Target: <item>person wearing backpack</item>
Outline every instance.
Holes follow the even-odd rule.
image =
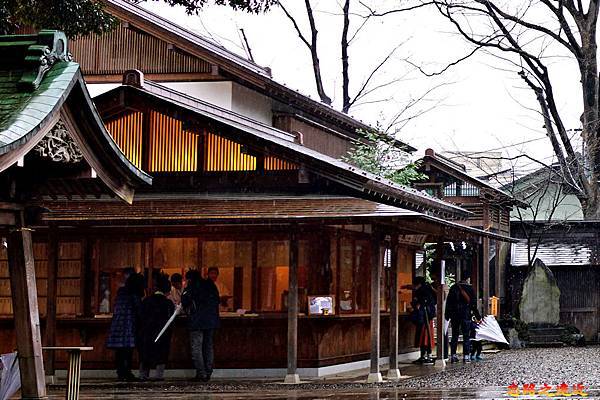
[[[478,320],[481,318],[477,309],[477,301],[474,289],[471,285],[467,276],[463,276],[462,280],[454,284],[450,289],[446,303],[445,313],[446,319],[450,321],[450,326],[452,330],[450,363],[455,363],[460,360],[456,354],[460,332],[463,336],[463,362],[467,363],[470,362],[470,342],[471,320],[474,314]]]

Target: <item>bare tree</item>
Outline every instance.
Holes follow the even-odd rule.
[[[566,213],[560,208],[567,205],[568,195],[574,193],[574,189],[564,177],[560,163],[552,163],[548,164],[524,154],[508,157],[487,155],[483,152],[479,153],[466,153],[457,151],[452,153],[458,155],[462,161],[476,165],[486,176],[488,181],[506,192],[521,203],[512,208],[511,220],[516,221],[522,238],[526,241],[528,256],[528,266],[532,266],[537,256],[539,248],[545,238],[547,233],[557,226],[565,224],[574,215]],[[524,175],[520,172],[522,167],[519,163],[523,158],[538,167],[532,172]],[[489,161],[499,161],[503,164],[510,163],[508,168],[500,167],[498,171],[487,167],[493,164]]]
[[[519,67],[518,74],[535,95],[547,135],[559,164],[562,177],[568,186],[575,188],[586,219],[596,219],[600,217],[600,157],[598,139],[600,134],[599,87],[596,34],[600,1],[590,0],[586,7],[581,0],[525,0],[516,5],[509,2],[502,4],[488,0],[435,0],[435,5],[441,14],[450,21],[463,38],[475,46],[485,49]],[[550,49],[564,53],[577,63],[580,75],[580,90],[583,100],[581,117],[584,154],[577,154],[557,102],[557,97],[553,83],[562,77],[551,77],[548,66],[551,58]]]
[[[340,43],[342,82],[342,112],[348,113],[351,107],[355,105],[362,99],[377,90],[399,81],[398,77],[373,87],[374,78],[395,53],[399,46],[394,48],[373,67],[351,96],[351,89],[352,81],[350,71],[351,64],[349,52],[352,42],[367,24],[371,16],[353,13],[351,9],[352,0],[343,0],[339,16],[342,20],[342,29]],[[315,13],[310,0],[304,0],[304,9],[310,31],[307,35],[301,28],[297,18],[281,1],[277,3],[293,26],[300,39],[310,52],[314,78],[318,95],[323,103],[331,104],[332,100],[325,90],[318,50],[319,40],[317,24],[315,18]],[[355,29],[351,32],[351,18],[354,14],[360,21]],[[359,1],[361,8],[369,9],[367,5],[361,1]]]
[[[586,219],[600,219],[600,111],[598,62],[597,57],[597,26],[600,4],[598,0],[517,0],[503,1],[481,0],[415,0],[404,3],[402,7],[381,11],[370,8],[370,17],[384,16],[430,6],[435,7],[454,27],[461,37],[473,45],[473,51],[481,49],[512,65],[527,88],[531,89],[539,106],[538,112],[559,165],[565,184],[575,189]],[[564,76],[551,76],[549,65],[558,57],[566,57],[575,62],[579,70],[580,78],[579,90],[582,98],[581,123],[581,135],[584,145],[583,154],[578,154],[564,121],[566,117],[558,106],[555,82]],[[443,67],[440,71],[431,73],[420,70],[427,75],[436,75],[471,56],[472,52]]]

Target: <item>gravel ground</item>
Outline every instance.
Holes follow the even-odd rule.
[[[150,397],[161,398],[160,393],[168,393],[176,398],[178,392],[184,400],[186,393],[210,393],[214,395],[221,393],[255,393],[258,398],[268,398],[267,393],[290,393],[294,391],[306,393],[342,393],[339,391],[365,390],[370,393],[377,388],[395,393],[395,397],[404,390],[411,399],[415,389],[429,393],[424,398],[455,398],[451,394],[470,393],[465,397],[500,398],[495,395],[490,397],[473,394],[490,389],[497,393],[504,392],[509,384],[516,380],[521,385],[525,383],[535,383],[537,387],[544,383],[555,385],[564,382],[570,385],[582,383],[588,388],[593,388],[590,398],[597,398],[600,394],[600,373],[597,368],[600,361],[600,346],[591,346],[582,348],[528,349],[503,351],[496,354],[484,354],[485,361],[457,366],[437,372],[430,367],[415,367],[404,364],[400,366],[402,374],[421,375],[395,382],[386,381],[380,384],[364,384],[365,377],[342,377],[324,381],[314,380],[298,385],[283,385],[278,382],[244,381],[217,381],[206,384],[194,384],[184,381],[176,381],[127,385],[110,382],[96,384],[83,382],[82,392],[94,397],[93,393],[100,393],[106,391],[132,391],[138,394],[132,398],[139,398],[140,394],[145,392]],[[439,397],[432,392],[446,391]],[[53,391],[61,391],[60,387],[55,387]],[[118,395],[113,398],[130,398]]]
[[[433,387],[438,388],[471,388],[507,386],[513,381],[524,383],[548,384],[553,385],[564,382],[570,384],[583,383],[589,387],[600,387],[600,372],[598,368],[600,361],[600,346],[577,348],[573,347],[540,349],[525,349],[505,351],[496,354],[484,355],[485,360],[481,362],[468,364],[463,367],[439,372],[430,375],[417,377],[399,382],[397,386],[413,388]]]

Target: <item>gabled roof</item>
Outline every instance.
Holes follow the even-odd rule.
[[[235,128],[240,132],[250,135],[261,146],[272,149],[274,154],[289,161],[302,165],[317,175],[342,185],[354,191],[368,199],[425,213],[442,216],[465,217],[470,213],[459,207],[432,197],[411,188],[396,184],[384,178],[374,175],[342,161],[325,155],[290,140],[288,133],[258,122],[246,118],[234,112],[216,106],[150,81],[145,81],[141,77],[139,86],[122,85],[95,98],[99,104],[105,99],[129,95],[127,94],[148,96],[152,99],[160,101]]]
[[[319,101],[315,100],[273,80],[269,68],[262,67],[236,54],[200,35],[185,29],[175,23],[132,3],[125,0],[101,0],[105,6],[106,11],[120,19],[128,21],[138,28],[151,34],[168,43],[172,43],[188,53],[218,65],[223,70],[238,78],[263,89],[272,96],[280,99],[283,103],[295,106],[311,115],[332,120],[337,124],[351,130],[373,130],[374,128],[343,113]],[[409,153],[417,150],[408,144],[397,141]]]
[[[51,31],[42,31],[37,35],[25,35],[0,36],[0,172],[10,167],[32,149],[52,129],[59,119],[64,117],[78,126],[69,132],[86,160],[99,176],[117,195],[130,202],[133,195],[133,188],[138,185],[151,183],[151,178],[129,162],[119,149],[105,128],[91,100],[79,69],[79,65],[70,61],[67,49],[67,39],[61,32]]]
[[[471,184],[489,193],[507,205],[516,204],[523,206],[520,201],[516,200],[513,196],[506,192],[493,186],[486,182],[468,174],[463,166],[441,155],[437,154],[431,149],[427,149],[423,158],[421,159],[423,166],[430,165],[448,175],[454,178]]]

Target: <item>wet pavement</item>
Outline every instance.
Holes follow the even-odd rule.
[[[488,388],[426,389],[383,388],[375,387],[368,387],[352,389],[310,389],[312,390],[274,388],[258,390],[222,392],[207,391],[201,387],[193,388],[189,387],[185,390],[172,391],[167,388],[156,390],[130,389],[105,389],[82,393],[81,400],[96,399],[141,399],[145,398],[158,399],[234,400],[255,400],[259,399],[270,400],[399,400],[472,399],[516,399],[508,394],[506,388]],[[600,390],[588,389],[586,399],[600,399]],[[548,397],[540,395],[536,396],[521,396],[516,398],[531,399],[547,399]],[[49,399],[64,399],[64,393],[53,393]],[[562,398],[575,399],[584,397],[552,397],[558,399]]]
[[[97,381],[83,380],[81,390],[81,399],[150,399],[253,400],[257,399],[274,400],[294,399],[303,400],[440,399],[496,399],[533,398],[548,399],[546,395],[510,396],[507,387],[514,381],[518,382],[521,391],[524,384],[535,384],[537,389],[545,383],[554,387],[564,382],[570,386],[581,383],[586,387],[587,399],[600,398],[600,373],[598,369],[600,358],[600,347],[592,346],[583,348],[529,349],[504,351],[494,354],[485,354],[482,362],[467,364],[456,364],[442,367],[439,363],[435,366],[418,366],[407,363],[399,365],[402,374],[405,378],[399,381],[386,381],[380,384],[365,384],[367,370],[353,372],[325,378],[311,379],[299,385],[282,385],[280,381],[256,380],[218,380],[205,384],[193,384],[188,381],[178,380],[132,384],[117,383],[112,381]],[[64,398],[64,385],[51,386],[51,399]],[[562,397],[554,395],[553,399],[565,398],[572,399],[585,398],[578,396]]]

